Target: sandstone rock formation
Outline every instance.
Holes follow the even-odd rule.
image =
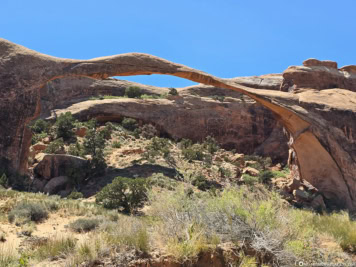
[[[124,98],[117,99],[87,100],[88,96],[100,94],[105,95],[122,95],[125,88],[136,84],[148,94],[167,93],[169,88],[149,87],[144,85],[117,80],[110,80],[110,87],[104,87],[108,80],[98,81],[91,78],[70,78],[57,79],[56,83],[49,83],[43,91],[46,98],[41,97],[42,109],[41,117],[47,117],[54,108],[56,115],[69,111],[79,120],[87,120],[93,117],[102,121],[119,121],[124,117],[130,117],[146,123],[154,124],[159,130],[162,135],[168,135],[175,139],[188,138],[195,141],[202,141],[209,135],[213,136],[223,148],[232,149],[245,154],[258,154],[262,156],[269,157],[278,162],[285,161],[288,155],[287,139],[284,134],[281,126],[276,120],[273,113],[255,101],[236,92],[211,86],[197,85],[184,88],[178,88],[179,96],[173,96],[163,99],[148,100]],[[263,79],[268,81],[272,79],[255,77],[244,77],[239,80],[252,85],[259,85]],[[214,96],[225,96],[224,102],[214,100]],[[282,75],[275,83],[275,90],[279,89]],[[83,93],[73,95],[76,90]],[[73,80],[74,88],[70,85]],[[63,95],[67,95],[66,99]]]
[[[356,127],[356,96],[353,84],[354,67],[346,67],[339,70],[324,66],[306,67],[307,70],[296,71],[298,78],[289,78],[289,70],[283,74],[282,90],[295,92],[294,93],[250,88],[227,79],[221,79],[194,69],[146,54],[133,53],[87,60],[73,60],[56,58],[41,54],[0,38],[0,157],[7,161],[13,170],[25,171],[31,134],[26,125],[40,114],[41,107],[40,103],[41,89],[48,81],[67,76],[83,76],[102,79],[112,76],[123,76],[149,74],[168,74],[221,88],[230,89],[245,94],[271,110],[286,129],[290,136],[289,145],[293,151],[291,163],[295,174],[308,181],[322,193],[327,205],[333,205],[351,210],[356,210],[356,146],[354,134]],[[326,82],[322,82],[312,90],[304,89],[316,84],[304,82],[314,70],[318,76],[331,78]],[[341,86],[342,89],[329,89]]]

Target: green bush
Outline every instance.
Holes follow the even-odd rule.
[[[268,183],[274,176],[273,172],[268,170],[260,172],[259,177],[259,182],[264,183]]]
[[[121,147],[121,143],[119,141],[115,141],[112,143],[112,147],[115,148],[120,148]]]
[[[182,153],[185,158],[189,161],[195,160],[199,160],[200,161],[204,159],[204,149],[202,145],[198,144],[195,144],[190,147],[183,149],[182,148]]]
[[[144,156],[147,159],[151,159],[151,160],[159,156],[163,156],[165,158],[169,157],[170,152],[171,144],[168,139],[164,138],[155,137],[153,138],[152,138],[150,143],[146,146],[146,150]]]
[[[181,149],[185,149],[191,147],[193,144],[192,140],[183,138],[183,139],[180,141],[179,146]]]
[[[155,126],[151,124],[144,124],[146,125],[142,126],[140,130],[141,130],[141,134],[144,138],[149,139],[154,138],[152,137],[158,136],[159,133]]]
[[[50,143],[44,151],[46,153],[53,154],[62,153],[64,150],[64,143],[63,138],[59,138]]]
[[[42,133],[36,133],[32,135],[31,144],[32,145],[33,145],[39,142],[48,136],[49,135],[45,132],[40,132]]]
[[[218,151],[219,147],[216,141],[213,137],[209,136],[207,136],[203,144],[203,147],[211,154],[213,154]]]
[[[0,186],[5,187],[3,188],[7,188],[8,184],[8,182],[9,182],[7,177],[5,173],[3,173],[0,178]]]
[[[254,185],[254,184],[259,182],[259,177],[255,177],[247,174],[243,174],[242,177],[243,182],[248,185]]]
[[[169,93],[168,94],[176,96],[179,95],[179,94],[176,88],[171,88],[173,87],[169,88]]]
[[[88,232],[93,230],[97,228],[100,224],[100,220],[96,218],[80,218],[75,221],[69,224],[69,227],[72,231],[80,233],[83,232]]]
[[[72,130],[75,126],[75,120],[71,113],[72,112],[61,113],[60,115],[57,119],[55,123],[55,127],[57,138],[63,138],[64,140],[68,140],[75,136],[74,132]]]
[[[148,184],[146,180],[142,178],[137,178],[133,179],[121,177],[116,177],[111,184],[106,185],[96,196],[96,202],[106,208],[111,209],[117,209],[124,212],[128,213],[134,211],[139,207],[147,200],[147,196]]]
[[[130,131],[134,131],[138,126],[137,121],[135,119],[129,118],[124,118],[121,123],[124,128]]]
[[[48,218],[48,212],[46,208],[43,204],[37,203],[21,202],[15,206],[10,212],[8,216],[8,219],[10,223],[12,223],[16,220],[20,220],[20,221],[25,223],[30,221],[39,222],[43,220]]]
[[[83,146],[84,154],[91,155],[90,166],[90,170],[93,176],[101,174],[105,170],[106,166],[104,155],[104,150],[106,141],[104,137],[105,133],[97,130],[97,123],[94,119],[87,122],[88,130],[87,134],[84,139]]]
[[[74,143],[76,144],[70,144],[68,150],[67,154],[80,157],[84,157],[85,155],[83,146],[78,142]]]
[[[37,134],[44,133],[48,133],[50,128],[50,123],[42,119],[39,119],[35,121],[35,122],[30,128],[32,132]]]
[[[216,100],[217,101],[223,102],[225,98],[225,96],[221,95],[215,95],[211,97],[213,98],[212,99]]]
[[[126,88],[125,92],[125,96],[129,97],[130,98],[141,98],[139,97],[143,94],[141,88],[135,86],[131,86],[131,87]]]
[[[210,189],[210,186],[208,181],[205,177],[204,175],[200,174],[196,176],[195,176],[192,181],[191,183],[199,189],[204,191]]]
[[[69,199],[79,199],[84,197],[82,193],[75,190],[74,190],[66,197]]]

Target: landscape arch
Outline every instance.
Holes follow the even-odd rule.
[[[176,76],[196,82],[237,91],[250,97],[272,111],[288,132],[290,136],[289,146],[296,155],[293,170],[319,190],[327,202],[340,208],[345,208],[352,211],[356,210],[356,153],[354,139],[332,124],[331,120],[342,120],[345,113],[356,112],[355,103],[355,93],[341,89],[333,89],[320,91],[309,90],[298,93],[293,93],[251,88],[238,84],[233,81],[219,78],[203,72],[147,54],[131,53],[85,60],[62,59],[45,55],[10,42],[4,39],[0,39],[0,158],[8,161],[13,171],[26,172],[28,156],[31,138],[31,133],[27,126],[30,122],[39,116],[41,109],[40,99],[41,95],[41,88],[49,81],[68,76],[89,77],[97,79],[103,79],[114,76],[121,76],[163,74]],[[355,121],[349,120],[344,123],[351,131],[356,128]],[[323,108],[332,109],[333,116],[327,116],[321,112]],[[342,109],[347,104],[348,110]],[[337,104],[340,100],[343,106]]]

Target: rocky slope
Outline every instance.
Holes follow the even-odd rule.
[[[40,101],[41,95],[41,89],[48,81],[67,76],[82,76],[103,79],[112,76],[121,76],[151,74],[163,74],[172,75],[219,88],[230,89],[245,94],[272,111],[290,134],[290,161],[295,177],[305,179],[318,189],[330,205],[356,211],[356,153],[354,137],[356,102],[356,95],[353,91],[355,66],[350,66],[337,70],[334,63],[316,67],[309,68],[307,78],[317,82],[305,84],[297,82],[305,79],[302,72],[302,78],[298,79],[300,72],[297,68],[289,68],[283,75],[283,82],[282,89],[287,92],[251,88],[237,83],[232,80],[218,78],[203,72],[150,55],[137,53],[125,54],[88,60],[73,60],[56,58],[41,54],[10,42],[0,38],[0,96],[2,100],[0,104],[0,157],[9,162],[13,170],[25,171],[31,136],[30,131],[25,127],[29,122],[39,116],[41,107]],[[327,83],[316,85],[325,72],[329,74]],[[346,77],[345,79],[332,74],[336,72]],[[319,68],[323,68],[323,72],[318,72]]]

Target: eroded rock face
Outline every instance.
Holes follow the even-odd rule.
[[[219,88],[230,89],[246,95],[271,110],[283,125],[290,135],[289,144],[294,151],[296,156],[294,162],[301,178],[307,180],[322,193],[327,205],[333,205],[351,210],[356,210],[356,154],[354,136],[356,107],[355,80],[354,67],[350,66],[338,70],[324,66],[300,67],[290,67],[284,72],[283,77],[282,89],[286,91],[293,91],[295,94],[272,90],[254,89],[237,83],[231,80],[218,78],[203,72],[150,55],[137,53],[132,53],[100,58],[89,60],[73,60],[50,57],[14,44],[0,38],[0,130],[0,158],[8,161],[10,167],[14,170],[25,171],[27,167],[27,158],[29,150],[31,134],[26,125],[40,114],[40,103],[41,89],[48,81],[67,76],[82,76],[102,79],[112,76],[121,76],[151,74],[164,74],[176,76]],[[305,90],[311,88],[318,90]],[[300,88],[304,90],[294,90]]]
[[[133,85],[141,87],[147,94],[167,93],[170,89],[125,82],[118,80],[110,80],[111,87],[102,93],[107,80],[99,81],[88,78],[70,78],[61,79],[56,84],[51,84],[52,91],[49,98],[48,85],[46,91],[46,100],[41,99],[47,109],[42,109],[41,116],[46,117],[53,108],[57,116],[61,113],[69,111],[78,119],[87,120],[94,117],[102,121],[119,121],[124,117],[131,117],[146,123],[154,124],[163,135],[167,134],[175,139],[187,138],[197,141],[202,141],[209,135],[214,137],[221,146],[228,149],[236,149],[239,153],[251,154],[255,153],[262,156],[271,157],[273,161],[285,162],[288,155],[287,139],[283,133],[282,127],[275,118],[273,113],[249,97],[245,97],[240,93],[211,86],[197,85],[184,88],[178,88],[179,96],[171,96],[166,99],[145,100],[124,98],[120,99],[88,100],[82,97],[93,95],[117,95],[126,88]],[[281,76],[277,78],[271,78],[245,77],[239,79],[252,86],[261,84],[262,79],[267,83],[274,84],[274,89],[278,91],[282,81]],[[221,102],[213,98],[218,95],[226,98]],[[84,93],[76,97],[70,93],[77,91]],[[74,87],[69,86],[73,80]],[[62,95],[69,95],[65,99]]]
[[[303,62],[303,66],[292,66],[283,72],[283,82],[281,86],[281,91],[291,92],[295,91],[299,89],[306,89],[304,88],[321,90],[338,88],[345,89],[356,92],[356,72],[353,71],[355,68],[351,66],[347,66],[341,69],[337,69],[337,63],[332,61],[321,61],[314,59],[309,59]]]

